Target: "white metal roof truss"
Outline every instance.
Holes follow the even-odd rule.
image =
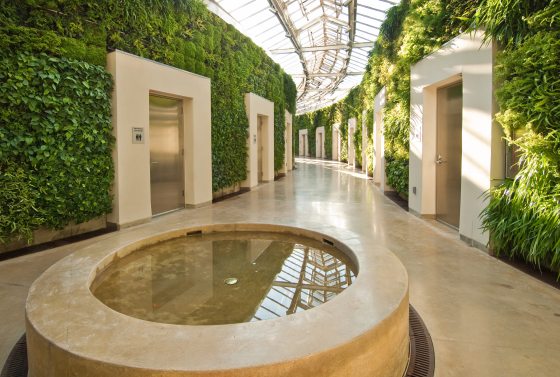
[[[313,111],[337,102],[348,94],[349,90],[361,82],[370,51],[378,35],[379,29],[389,8],[397,4],[400,0],[205,0],[209,9],[234,26],[260,46],[288,73],[293,77],[298,90],[297,101],[297,114]]]

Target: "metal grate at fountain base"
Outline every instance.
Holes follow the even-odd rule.
[[[18,340],[8,356],[5,364],[0,374],[0,377],[27,377],[28,371],[27,349],[26,338],[24,333],[21,338]]]
[[[408,367],[403,377],[434,377],[435,361],[433,344],[428,331],[419,315],[413,307],[409,305],[409,323],[410,351]],[[17,342],[11,351],[1,372],[0,377],[27,377],[28,372],[27,349],[25,333]]]
[[[407,370],[404,377],[433,377],[435,368],[435,357],[433,345],[430,334],[421,318],[414,308],[410,304],[409,309],[409,325],[410,347],[409,362]]]

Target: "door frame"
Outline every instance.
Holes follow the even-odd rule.
[[[269,182],[274,181],[275,172],[274,167],[274,103],[253,93],[245,93],[245,107],[249,123],[249,127],[247,141],[248,156],[246,166],[247,178],[241,182],[241,187],[251,189],[259,184],[258,170],[257,139],[257,132],[258,116],[263,116],[265,122],[261,125],[263,153],[262,151],[263,173],[262,182]]]
[[[308,140],[308,130],[306,129],[300,129],[298,132],[299,138],[298,142],[299,144],[298,153],[299,151],[298,155],[302,157],[307,157],[309,151]],[[303,139],[303,144],[302,142]]]
[[[459,230],[461,209],[461,198],[459,194],[458,209],[458,214],[457,225],[455,225],[443,220],[439,215],[438,206],[438,197],[442,194],[438,192],[438,175],[437,156],[439,153],[439,143],[440,127],[441,127],[439,118],[440,116],[440,107],[439,94],[440,90],[446,89],[454,86],[461,85],[461,130],[461,134],[463,129],[463,120],[462,116],[463,110],[463,81],[461,76],[455,78],[455,80],[450,82],[446,81],[445,85],[438,85],[435,89],[435,110],[436,114],[435,123],[435,152],[436,156],[434,160],[435,168],[435,210],[434,215],[436,220],[458,231]],[[462,142],[461,143],[461,150],[458,155],[460,165],[462,165]],[[462,166],[461,167],[461,172],[459,175],[459,181],[462,181]],[[459,184],[459,190],[461,193],[461,184]]]
[[[210,204],[212,200],[211,116],[211,84],[210,79],[189,72],[116,50],[107,55],[107,70],[112,74],[114,83],[112,99],[112,120],[115,142],[113,153],[115,176],[113,187],[113,210],[107,217],[108,221],[118,227],[129,226],[148,221],[152,218],[149,165],[149,139],[147,130],[149,126],[149,95],[154,94],[183,99],[185,182],[185,203],[187,207],[194,207]],[[135,129],[140,129],[145,137],[138,143],[132,143],[131,131]]]
[[[411,66],[410,79],[410,141],[409,156],[409,212],[422,217],[435,218],[435,116],[435,88],[454,81],[458,76],[463,78],[463,96],[461,204],[459,232],[460,237],[467,242],[483,249],[488,244],[489,234],[483,230],[480,214],[488,204],[488,196],[484,194],[503,179],[505,170],[503,132],[498,123],[493,120],[497,109],[495,97],[494,63],[497,49],[495,42],[484,40],[484,31],[479,30],[460,34],[420,61]]]
[[[256,146],[257,166],[257,182],[261,184],[264,180],[264,148],[265,140],[263,140],[263,130],[266,124],[267,124],[267,120],[265,115],[258,114],[257,117],[256,138],[257,142]]]
[[[178,130],[178,141],[179,143],[178,150],[180,164],[179,169],[179,176],[181,195],[181,202],[177,203],[178,207],[154,214],[153,209],[153,199],[152,195],[153,191],[152,172],[152,151],[151,149],[153,145],[151,136],[152,124],[150,121],[148,125],[148,136],[150,140],[149,150],[150,162],[150,168],[149,172],[150,180],[150,205],[152,209],[152,217],[159,216],[185,208],[186,186],[185,182],[186,172],[186,165],[184,149],[185,149],[184,142],[185,135],[184,106],[184,99],[180,97],[150,92],[148,97],[157,97],[175,101],[177,102],[179,111]]]

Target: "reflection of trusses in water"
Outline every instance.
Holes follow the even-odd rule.
[[[320,250],[296,244],[290,257],[286,259],[270,290],[257,310],[252,321],[275,318],[312,308],[328,301],[341,292],[351,284],[355,276],[347,264],[328,253]]]

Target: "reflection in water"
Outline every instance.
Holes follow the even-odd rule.
[[[145,320],[164,323],[196,325],[229,324],[276,318],[312,308],[330,300],[353,282],[356,269],[342,252],[311,239],[274,233],[234,232],[228,233],[214,233],[200,236],[176,238],[143,248],[115,262],[93,282],[92,292],[105,304],[118,312]],[[230,286],[224,282],[229,278],[236,278],[238,282]]]

